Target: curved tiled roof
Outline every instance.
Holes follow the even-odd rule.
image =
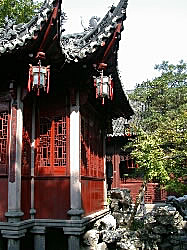
[[[81,33],[77,34],[63,35],[63,31],[62,29],[60,40],[61,51],[59,56],[64,55],[66,62],[77,62],[87,57],[97,51],[103,46],[105,42],[110,42],[112,36],[115,32],[117,25],[126,19],[127,0],[120,0],[119,4],[115,8],[113,5],[105,16],[99,23],[95,25],[93,29],[89,29]],[[39,38],[40,31],[43,31],[42,28],[46,29],[50,17],[54,9],[57,5],[61,3],[61,0],[45,0],[45,2],[38,13],[32,18],[30,22],[23,24],[15,25],[10,21],[4,28],[0,28],[0,56],[19,50],[21,48],[26,47],[29,41],[35,41],[38,36]],[[125,113],[125,116],[130,116],[134,113],[130,106],[126,95],[123,90],[117,67],[117,56],[118,44],[116,43],[117,47],[113,46],[113,49],[111,49],[111,53],[110,60],[112,61],[111,65],[113,78],[115,78],[115,92],[113,104],[111,110],[116,113],[118,117]],[[120,31],[122,30],[123,26],[121,26]],[[119,114],[117,110],[121,111]],[[59,18],[59,14],[58,17],[55,18]]]
[[[85,57],[89,54],[92,54],[98,47],[102,46],[102,42],[106,40],[114,31],[119,19],[123,20],[126,18],[126,14],[127,0],[121,0],[117,7],[112,7],[98,25],[94,29],[86,31],[82,33],[78,34],[65,35],[61,34],[61,42],[62,53],[65,54],[67,61],[76,61]],[[49,14],[53,10],[56,0],[46,0],[41,8],[36,15],[32,18],[30,22],[16,25],[10,20],[4,28],[0,28],[0,55],[14,50],[24,46],[28,40],[34,39],[37,32],[41,30],[42,26],[47,22]]]
[[[7,23],[4,28],[0,28],[0,55],[4,54],[5,52],[9,52],[20,47],[24,46],[28,40],[35,38],[35,36],[36,32],[41,30],[42,24],[46,23],[48,19],[48,16],[52,10],[56,1],[54,0],[46,0],[41,8],[38,13],[32,18],[30,22],[22,24],[14,25],[14,24],[10,19]]]
[[[61,45],[62,51],[66,56],[67,61],[77,61],[96,51],[98,47],[102,46],[102,43],[107,40],[106,39],[110,37],[116,27],[119,20],[125,20],[126,16],[127,0],[121,0],[117,6],[118,7],[112,7],[101,21],[93,30],[89,30],[85,32],[77,34],[72,34],[64,36],[62,34],[61,39]]]
[[[117,119],[113,119],[112,122],[113,133],[111,134],[106,135],[108,136],[112,136],[110,137],[119,136],[124,136],[125,134],[124,135],[125,129],[125,125],[127,124],[127,120],[123,117],[121,117]]]

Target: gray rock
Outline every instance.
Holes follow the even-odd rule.
[[[109,195],[112,200],[112,202],[113,202],[115,203],[110,205],[112,205],[114,209],[118,207],[119,211],[121,209],[123,211],[130,207],[132,203],[132,199],[130,195],[130,191],[127,189],[114,189],[109,192]],[[115,209],[114,211],[116,211]]]
[[[172,250],[181,250],[182,249],[180,245],[176,246],[174,246],[173,245]],[[184,248],[183,250],[185,250]]]
[[[177,209],[177,210],[180,214],[181,215],[185,218],[186,218],[187,214],[187,195],[183,195],[185,196],[177,198],[174,196],[170,196],[168,197],[166,202],[169,204],[170,204]]]
[[[113,212],[113,214],[112,214],[114,217],[118,226],[123,225],[124,225],[124,219],[125,219],[122,212]]]
[[[171,235],[168,237],[168,241],[174,246],[174,245],[178,245],[180,242],[180,236],[176,235]]]
[[[108,249],[106,244],[103,242],[98,244],[97,243],[96,250],[107,250]]]
[[[84,234],[83,238],[83,242],[85,246],[91,246],[95,247],[98,243],[99,237],[99,231],[93,229],[88,231]]]
[[[158,235],[162,234],[166,234],[167,233],[167,229],[163,226],[162,225],[158,225],[154,227],[152,228],[154,229],[152,229],[155,234],[160,234]]]
[[[117,231],[112,230],[110,231],[106,230],[102,230],[100,233],[101,236],[103,241],[108,244],[110,244],[120,240],[121,238],[121,234]]]
[[[167,249],[176,250],[178,249],[183,250],[187,250],[187,224],[183,217],[180,213],[178,208],[174,207],[170,204],[163,206],[157,206],[150,212],[144,215],[144,217],[136,217],[131,229],[127,228],[127,223],[132,212],[132,204],[129,203],[131,199],[129,197],[130,195],[128,191],[122,191],[117,189],[110,192],[110,197],[111,201],[110,205],[111,211],[111,215],[108,215],[95,223],[95,230],[90,230],[89,234],[84,239],[87,245],[82,250],[108,250],[112,249],[135,250],[169,250]],[[178,197],[177,202],[186,203],[186,197],[179,199]],[[172,196],[169,200],[174,200]],[[103,242],[98,243],[100,239]]]
[[[102,230],[115,230],[116,228],[116,219],[113,217],[115,216],[113,216],[109,214],[110,215],[107,215],[101,219],[97,221],[94,225],[94,226],[96,229],[101,231]]]

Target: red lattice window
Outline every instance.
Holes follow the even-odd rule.
[[[36,159],[37,159],[36,165],[38,166],[38,173],[53,174],[65,174],[66,172],[67,160],[67,151],[69,136],[67,137],[68,134],[67,131],[69,127],[68,124],[67,117],[64,113],[64,115],[61,115],[53,117],[41,117],[40,119],[39,138],[38,137],[37,155]]]
[[[50,166],[50,151],[51,133],[51,121],[47,118],[41,118],[40,121],[40,133],[39,144],[37,154],[38,165],[41,167],[48,166]]]
[[[55,129],[54,138],[55,139],[54,146],[54,151],[55,155],[54,160],[54,166],[66,166],[67,162],[67,153],[66,146],[67,148],[66,137],[67,132],[66,123],[66,117],[61,117],[63,118],[59,119],[56,120],[54,125]]]
[[[5,112],[0,112],[0,174],[3,174],[7,172],[8,158],[8,113],[7,111]]]

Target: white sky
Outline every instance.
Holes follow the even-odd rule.
[[[149,79],[151,80],[157,73],[154,69],[154,64],[160,64],[163,60],[167,60],[171,63],[176,63],[182,59],[187,63],[187,0],[128,0],[127,15],[127,19],[124,23],[124,30],[122,33],[122,40],[120,41],[119,58],[119,67],[123,84],[126,89],[132,89],[136,84]],[[82,16],[87,27],[88,20],[93,16],[100,16],[102,18],[112,4],[117,5],[118,0],[63,0],[63,10],[67,13],[68,19],[66,26],[67,33],[82,32],[83,30],[80,21]]]

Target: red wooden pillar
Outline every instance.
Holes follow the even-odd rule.
[[[8,191],[8,212],[6,213],[6,217],[8,217],[8,221],[19,221],[21,216],[24,214],[21,211],[21,173],[22,145],[22,141],[23,119],[23,105],[21,101],[21,87],[17,87],[17,92],[14,85],[14,90],[16,91],[17,99],[16,97],[12,99],[11,106],[10,132],[9,149],[9,171],[8,176],[9,174]]]
[[[9,222],[18,222],[23,215],[23,213],[21,210],[21,171],[22,149],[22,141],[23,119],[23,105],[21,99],[21,86],[15,86],[15,83],[11,83],[10,85],[12,97],[11,108],[10,129],[9,152],[9,161],[8,184],[8,212],[4,214],[8,219]],[[20,238],[25,235],[26,230],[13,231],[7,230],[2,230],[2,236],[8,239],[8,250],[20,250]]]
[[[36,128],[36,99],[34,96],[33,100],[32,113],[32,129],[31,146],[31,202],[30,213],[31,219],[34,219],[36,211],[35,209],[34,200],[34,184],[35,166],[35,146]]]
[[[116,145],[114,145],[113,152],[113,157],[112,161],[113,165],[113,179],[112,188],[119,188],[120,186],[120,173],[119,168],[120,160],[120,156],[118,152],[118,149]]]
[[[81,153],[80,151],[81,139],[80,135],[81,131],[80,132],[81,127],[80,124],[81,124],[79,100],[79,91],[77,91],[75,95],[75,99],[72,100],[70,108],[70,204],[71,208],[68,212],[68,216],[69,214],[71,218],[71,220],[79,220],[84,212],[82,209],[81,192],[80,168],[81,160]],[[77,231],[76,225],[68,229],[63,232],[68,235],[68,249],[71,250],[80,249],[80,239],[79,234],[81,233]]]
[[[81,195],[81,189],[80,172],[81,156],[80,147],[81,143],[80,130],[81,125],[80,127],[81,122],[80,117],[79,94],[79,93],[77,90],[76,97],[76,102],[71,104],[70,111],[70,202],[71,210],[67,212],[71,217],[73,219],[80,219],[80,216],[83,212],[82,208]]]
[[[107,183],[106,168],[106,136],[104,133],[103,138],[103,163],[104,167],[103,165],[104,174],[103,172],[104,176],[104,183],[103,181],[104,189],[104,207],[106,208],[108,206],[107,199]]]

